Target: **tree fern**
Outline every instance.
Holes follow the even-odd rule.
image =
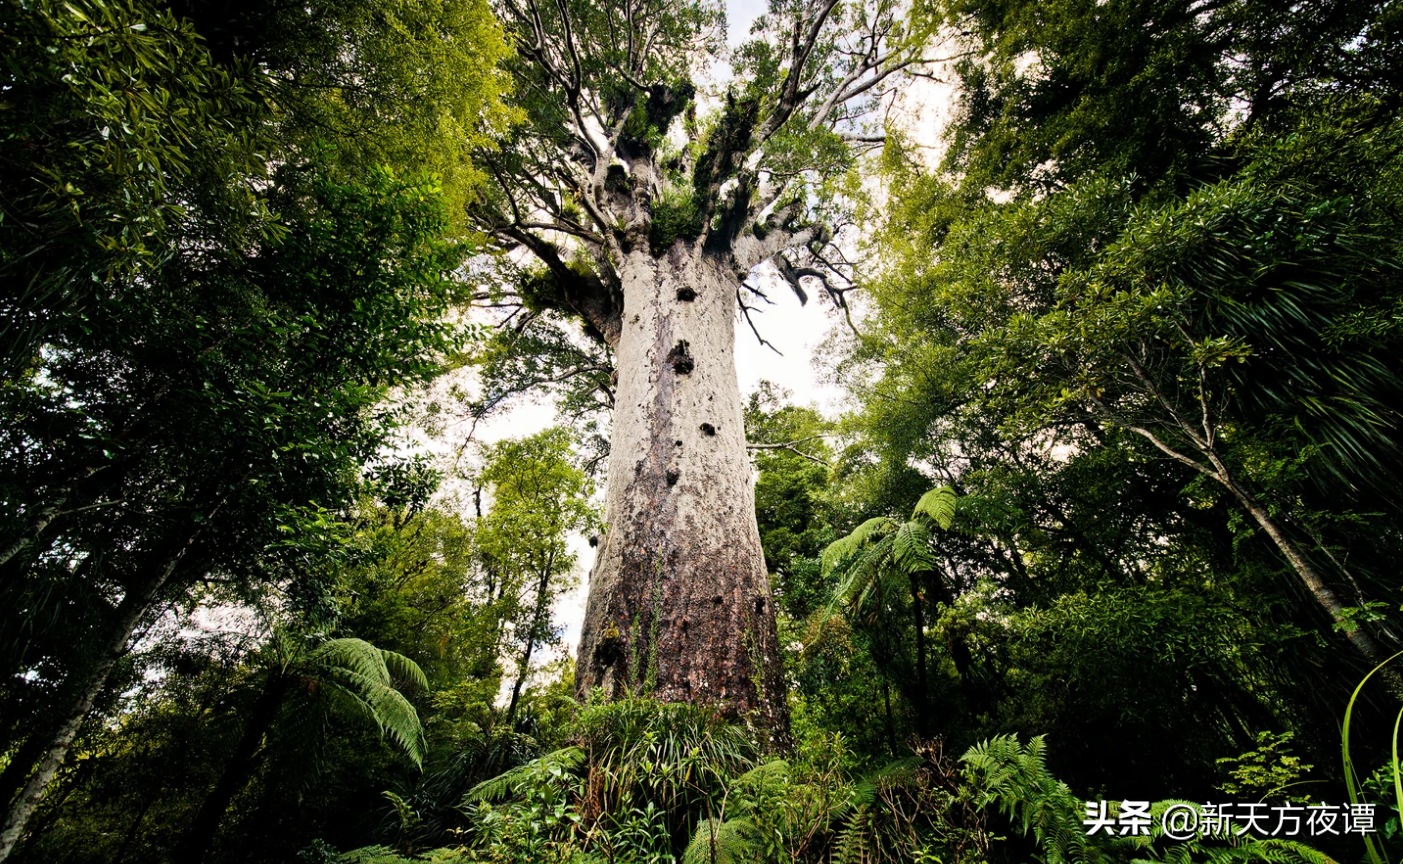
[[[750,864],[761,861],[761,849],[756,841],[754,824],[746,818],[721,820],[717,819],[704,819],[700,821],[683,855],[683,864]]]
[[[918,521],[911,521],[900,526],[892,537],[892,559],[899,569],[906,573],[918,572],[933,569],[935,565],[935,557],[930,550],[931,534],[926,525]]]
[[[585,751],[579,747],[571,746],[553,751],[527,763],[515,767],[493,778],[480,782],[467,791],[462,799],[464,804],[501,801],[521,793],[526,785],[536,778],[542,776],[557,776],[561,773],[578,769],[585,759]]]
[[[401,655],[385,651],[361,639],[342,638],[329,640],[312,651],[301,666],[301,671],[327,684],[330,697],[377,726],[381,733],[392,741],[417,765],[421,764],[426,748],[424,732],[415,709],[397,688],[397,681],[407,680],[426,688],[427,682],[423,672],[414,662]]]
[[[862,523],[849,534],[829,545],[821,554],[821,572],[825,576],[846,559],[858,553],[875,537],[889,533],[896,528],[899,523],[889,517],[875,517]]]
[[[846,604],[856,609],[863,608],[882,591],[882,580],[889,576],[903,576],[933,569],[937,561],[932,549],[931,523],[946,530],[954,518],[956,495],[950,487],[943,486],[924,494],[913,511],[911,520],[901,523],[889,517],[876,517],[863,522],[849,534],[829,545],[821,554],[821,571],[825,576],[837,570],[843,570],[843,577],[835,591],[829,614],[835,605]]]

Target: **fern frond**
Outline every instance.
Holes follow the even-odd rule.
[[[367,679],[388,684],[392,680],[381,650],[367,641],[354,638],[330,639],[316,647],[307,657],[307,665],[314,669],[329,669],[349,672]]]
[[[497,776],[476,784],[463,795],[462,804],[499,801],[515,796],[529,778],[540,772],[573,771],[581,766],[587,756],[583,748],[571,746],[550,752],[536,759],[513,768]]]
[[[329,675],[323,678],[329,691],[342,699],[345,706],[368,722],[375,725],[380,733],[391,741],[417,766],[421,765],[427,746],[423,728],[415,708],[405,697],[392,687],[349,674]]]
[[[703,819],[698,825],[683,855],[683,864],[749,864],[760,860],[762,851],[756,841],[754,825],[747,819],[731,819],[723,821],[716,819]]]
[[[776,759],[765,762],[746,772],[732,782],[732,787],[737,794],[747,799],[758,798],[782,788],[789,782],[790,765],[786,760]]]
[[[862,864],[867,859],[871,827],[871,815],[866,803],[857,808],[835,838],[833,860],[834,864]]]
[[[403,684],[407,683],[417,690],[425,691],[429,689],[427,677],[421,667],[408,657],[395,652],[383,649],[379,649],[386,667],[392,678],[395,682]]]
[[[875,537],[891,532],[896,529],[898,523],[889,517],[875,517],[862,523],[849,534],[829,545],[821,554],[821,573],[826,576],[841,562],[859,552]]]
[[[958,496],[950,486],[946,485],[931,490],[924,494],[915,506],[912,516],[913,521],[924,515],[943,530],[948,530],[953,521],[956,511]]]
[[[417,765],[421,764],[427,748],[424,731],[415,708],[397,689],[387,661],[394,664],[408,679],[427,682],[417,664],[401,655],[384,651],[361,639],[342,638],[327,641],[310,653],[305,664],[309,674],[325,682],[331,692],[340,694],[348,706],[372,723]]]
[[[880,596],[884,592],[883,577],[889,575],[887,566],[892,556],[893,539],[889,536],[883,538],[853,562],[836,588],[830,605],[847,604],[854,610],[860,610],[867,607],[873,598],[874,593]]]
[[[892,545],[892,559],[904,573],[917,573],[933,569],[935,565],[935,557],[930,550],[931,533],[923,523],[914,521],[901,525],[893,536]]]

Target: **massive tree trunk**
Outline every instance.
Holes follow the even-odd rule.
[[[619,381],[606,392],[615,420],[607,498],[610,527],[595,565],[576,669],[579,690],[714,704],[771,732],[775,745],[786,743],[788,722],[773,607],[758,537],[732,347],[741,280],[767,262],[803,301],[816,282],[840,309],[856,268],[833,242],[829,221],[847,206],[822,190],[845,174],[854,160],[882,144],[881,107],[909,73],[928,74],[927,44],[910,29],[901,3],[806,0],[780,5],[751,32],[778,74],[761,79],[743,69],[719,105],[699,102],[691,77],[723,57],[723,9],[695,0],[614,8],[618,15],[601,15],[598,4],[577,1],[493,0],[519,52],[510,67],[518,105],[529,119],[513,127],[501,147],[478,153],[492,180],[468,214],[501,253],[524,308],[548,307],[576,315],[615,349]]]
[[[728,256],[713,256],[682,240],[656,259],[645,251],[630,252],[622,263],[623,313],[616,348],[619,374],[606,501],[609,526],[593,569],[577,664],[577,685],[582,696],[599,687],[610,699],[637,693],[663,700],[713,704],[768,731],[775,746],[787,744],[788,718],[773,604],[759,538],[734,357],[737,280]]]

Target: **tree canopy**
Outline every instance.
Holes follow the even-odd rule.
[[[1384,660],[1399,651],[1403,219],[1403,8],[1398,2],[1233,0],[772,0],[743,40],[715,1],[434,0],[224,4],[190,0],[0,0],[0,721],[1,859],[39,864],[531,862],[964,862],[1386,864],[1403,853],[1393,729],[1403,680]],[[833,307],[824,370],[848,398],[841,413],[803,404],[777,384],[740,391],[733,340],[774,285]],[[1226,801],[1337,811],[1343,801],[1375,807],[1375,832],[1171,836],[1160,821],[1172,808]],[[521,396],[553,396],[549,428],[490,426]],[[1088,832],[1096,811],[1127,828],[1137,801],[1152,813],[1149,834]],[[937,136],[907,110],[949,96]],[[593,558],[586,609],[562,608]]]

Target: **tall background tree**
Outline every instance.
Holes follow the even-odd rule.
[[[491,510],[480,522],[475,542],[511,618],[511,632],[501,650],[510,655],[515,668],[504,720],[509,727],[514,720],[538,653],[559,643],[559,633],[552,623],[551,610],[572,585],[577,556],[569,549],[569,539],[597,528],[597,517],[588,501],[593,489],[583,472],[573,463],[570,434],[558,427],[521,440],[501,442],[486,449],[484,469],[477,478],[492,496]]]
[[[5,416],[0,475],[6,517],[0,549],[6,731],[0,860],[8,856],[92,712],[120,684],[130,649],[145,628],[205,584],[222,583],[234,594],[276,584],[297,602],[313,602],[326,588],[306,560],[331,555],[345,542],[344,515],[367,487],[369,465],[384,460],[400,419],[384,398],[392,389],[429,380],[467,335],[448,315],[460,288],[450,276],[466,255],[440,183],[419,172],[465,159],[466,150],[505,117],[495,64],[507,50],[485,5],[412,3],[299,7],[296,26],[225,35],[215,5],[201,6],[201,31],[162,3],[7,3],[0,7],[4,86],[0,239],[0,411]],[[448,177],[460,198],[473,183],[468,165]],[[457,75],[451,88],[424,68]]]
[[[979,49],[956,65],[960,98],[941,151],[888,145],[886,183],[871,248],[880,265],[867,283],[873,311],[862,338],[849,341],[849,382],[861,400],[868,502],[912,503],[921,490],[912,475],[952,484],[963,494],[956,532],[943,549],[963,600],[935,614],[937,640],[958,639],[976,662],[950,676],[950,702],[966,720],[983,714],[997,727],[1059,729],[1058,768],[1072,781],[1093,784],[1134,763],[1182,791],[1213,776],[1204,751],[1247,748],[1257,732],[1296,729],[1327,765],[1345,687],[1398,647],[1396,556],[1399,550],[1397,318],[1400,258],[1397,221],[1399,20],[1396,3],[954,3],[939,11]],[[1155,715],[1205,718],[1179,748],[1165,749]],[[1083,778],[1078,767],[1114,740],[1123,757]],[[1092,668],[1136,670],[1091,684]],[[1027,681],[1041,681],[1043,696],[1016,695]]]

